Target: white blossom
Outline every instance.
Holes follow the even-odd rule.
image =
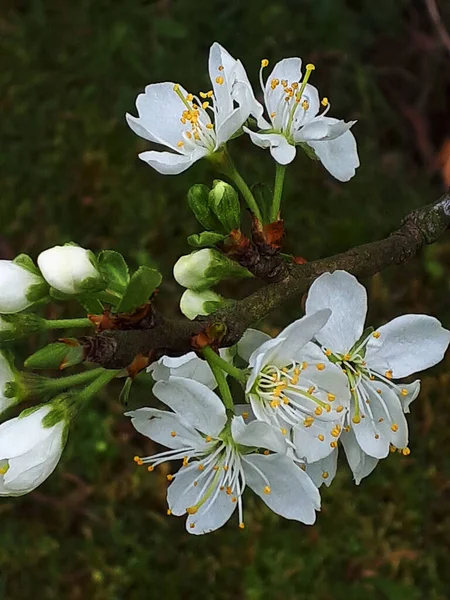
[[[309,462],[315,462],[329,455],[337,447],[337,440],[342,430],[346,404],[350,396],[348,382],[341,369],[324,359],[323,353],[309,342],[325,324],[330,317],[331,311],[326,309],[297,320],[280,333],[276,338],[268,340],[253,352],[249,359],[250,376],[247,382],[246,391],[256,418],[271,424],[278,428],[286,438],[288,445],[294,448],[297,456]]]
[[[421,383],[417,380],[411,384],[397,383],[393,381],[426,369],[441,361],[450,341],[450,332],[443,328],[437,319],[424,315],[403,315],[371,332],[363,333],[367,309],[367,295],[364,287],[351,275],[344,271],[323,274],[311,285],[306,304],[306,314],[312,316],[319,310],[331,309],[331,316],[323,328],[316,332],[315,338],[320,345],[323,356],[345,372],[351,389],[351,399],[338,397],[339,401],[349,409],[345,423],[345,429],[341,437],[349,463],[353,470],[357,482],[374,468],[376,460],[388,456],[390,445],[402,450],[405,455],[409,454],[407,424],[404,413],[409,411],[409,406],[419,393]]]
[[[60,459],[65,443],[65,420],[52,419],[52,404],[47,404],[35,409],[24,411],[17,417],[5,422],[0,425],[0,496],[20,496],[31,492],[47,479],[56,467]]]
[[[211,46],[209,58],[209,73],[213,89],[206,92],[200,92],[199,97],[187,92],[181,85],[170,82],[151,84],[145,88],[145,92],[137,97],[136,104],[139,118],[126,114],[128,125],[136,134],[151,142],[164,146],[170,151],[147,151],[139,154],[139,158],[150,165],[161,174],[178,174],[186,170],[196,161],[215,152],[237,132],[248,118],[254,98],[244,69],[241,63],[235,59],[217,42]]]
[[[255,420],[246,425],[242,416],[235,416],[229,422],[224,406],[218,396],[204,385],[189,379],[171,377],[167,382],[160,381],[153,387],[154,394],[174,412],[145,408],[127,413],[132,419],[133,425],[140,433],[171,449],[149,457],[135,459],[138,464],[147,464],[150,471],[163,462],[177,460],[183,461],[178,473],[166,477],[172,482],[168,490],[168,513],[178,516],[187,514],[186,528],[189,533],[201,534],[216,530],[225,524],[237,507],[239,527],[244,528],[243,504],[242,495],[247,484],[276,513],[287,518],[311,524],[315,521],[315,511],[320,509],[320,497],[316,487],[306,473],[301,469],[285,454],[286,446],[282,435],[268,424]],[[259,453],[256,449],[264,449],[264,453]]]
[[[9,260],[0,260],[0,314],[11,314],[19,312],[31,306],[36,300],[33,294],[34,289],[40,287],[43,282],[42,278],[38,275],[30,271],[19,264]]]
[[[75,245],[68,244],[63,246],[56,246],[42,252],[37,259],[38,265],[45,280],[55,289],[66,294],[72,295],[83,291],[83,284],[86,280],[95,279],[100,279],[100,275],[98,271],[92,263],[92,255],[90,251]]]
[[[326,116],[331,105],[326,97],[320,101],[318,90],[307,82],[314,66],[306,64],[306,75],[302,76],[302,62],[300,58],[288,58],[277,63],[264,84],[262,73],[269,61],[262,61],[260,79],[268,121],[262,115],[263,110],[252,107],[252,112],[257,118],[259,131],[255,132],[244,127],[254,143],[260,147],[269,149],[274,159],[282,166],[294,161],[297,145],[305,145],[312,149],[317,157],[331,174],[340,181],[347,181],[352,178],[359,163],[355,138],[350,130],[356,121],[346,122]],[[319,114],[321,106],[325,109]]]

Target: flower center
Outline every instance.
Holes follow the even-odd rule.
[[[199,98],[195,97],[190,93],[184,96],[178,84],[174,84],[174,91],[184,104],[185,108],[180,117],[181,124],[188,127],[183,129],[181,135],[182,139],[176,144],[181,151],[191,152],[197,147],[205,148],[210,152],[214,151],[216,144],[216,135],[213,124],[208,114],[207,110],[211,110],[215,116],[215,108],[210,105],[210,101],[213,97],[213,91],[204,92],[200,92],[200,97],[204,99],[202,103]]]

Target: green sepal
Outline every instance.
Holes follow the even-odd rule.
[[[193,247],[196,248],[214,247],[219,243],[223,241],[227,236],[222,234],[217,233],[210,231],[204,231],[203,233],[190,235],[187,239],[188,244]]]
[[[117,312],[125,313],[129,313],[147,302],[155,290],[160,284],[162,280],[162,275],[156,270],[149,267],[141,266],[132,276],[122,300],[117,307]]]
[[[375,327],[369,326],[363,332],[363,333],[359,339],[353,346],[349,352],[349,354],[351,354],[375,331]],[[365,344],[362,349],[357,353],[363,358],[365,357],[366,351],[367,346]]]
[[[1,327],[0,332],[0,341],[3,342],[16,340],[27,336],[39,331],[46,329],[46,320],[33,313],[22,313],[6,315],[1,316],[2,325],[6,325],[8,328]]]
[[[222,227],[220,222],[215,215],[210,206],[208,197],[210,190],[205,184],[196,184],[190,188],[187,195],[188,203],[197,220],[205,229],[215,231],[222,231]]]
[[[32,303],[40,302],[41,301],[48,297],[49,291],[49,286],[43,279],[42,282],[34,284],[28,287],[26,295],[27,300]]]
[[[100,273],[107,283],[107,288],[117,294],[123,295],[130,281],[129,269],[122,255],[115,251],[109,250],[105,250],[99,253],[97,261]]]
[[[21,267],[29,272],[39,276],[41,276],[40,270],[38,268],[34,263],[32,259],[28,255],[24,254],[19,254],[13,261],[13,263]]]
[[[77,343],[72,345],[62,342],[58,342],[52,343],[34,353],[24,361],[24,367],[32,369],[58,369],[62,370],[80,363],[84,361],[84,348],[76,340],[72,340]]]
[[[261,215],[264,223],[270,223],[271,219],[271,213],[273,198],[273,191],[267,184],[263,183],[257,183],[250,188],[255,198],[257,204],[261,212]]]
[[[81,304],[88,314],[93,314],[98,315],[103,313],[104,307],[101,301],[88,295],[81,295],[76,297],[77,301]]]
[[[132,385],[133,383],[133,379],[129,376],[126,380],[122,389],[119,396],[119,402],[123,405],[128,407],[128,403]]]
[[[318,161],[320,160],[317,156],[314,149],[312,147],[305,143],[299,143],[298,146],[300,146],[308,157],[309,158],[313,160]]]
[[[240,227],[240,204],[238,194],[234,188],[229,184],[220,180],[213,181],[213,187],[208,196],[209,206],[219,220],[225,232],[228,233]]]
[[[106,280],[101,277],[89,277],[78,283],[77,289],[77,294],[89,295],[93,294],[93,295],[106,289],[107,284]]]

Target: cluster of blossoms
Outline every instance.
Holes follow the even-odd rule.
[[[181,466],[177,473],[168,475],[168,514],[187,515],[187,530],[197,535],[220,528],[237,508],[240,528],[244,527],[242,497],[247,484],[276,514],[309,524],[314,522],[320,503],[318,489],[322,483],[330,485],[336,473],[338,448],[341,443],[357,484],[373,471],[378,461],[396,449],[408,456],[408,430],[405,415],[420,389],[420,381],[400,384],[398,380],[441,362],[450,341],[450,333],[433,317],[422,315],[404,315],[377,329],[364,329],[367,306],[366,290],[353,276],[343,271],[322,274],[311,286],[306,305],[306,315],[290,325],[273,339],[259,331],[249,330],[234,350],[217,359],[224,371],[237,378],[244,386],[246,405],[225,405],[213,390],[217,383],[208,364],[192,353],[178,359],[165,357],[150,367],[155,380],[154,395],[173,411],[145,408],[127,413],[137,431],[170,449],[152,456],[134,458],[138,464],[147,464],[150,471],[165,461],[180,461]],[[232,363],[236,357],[247,362],[247,368],[239,371]]]

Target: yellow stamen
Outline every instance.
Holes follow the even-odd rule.
[[[322,106],[326,107],[327,105],[328,107],[329,101],[327,97],[326,97],[324,97],[321,102]]]
[[[319,434],[318,437],[318,438],[320,441],[324,441],[325,438],[323,434]]]
[[[373,332],[372,336],[376,339],[380,338],[381,334],[379,332],[375,331],[376,332]]]
[[[391,429],[393,432],[397,432],[399,428],[397,424],[395,423],[393,423],[391,427]]]
[[[268,456],[270,454],[269,450],[265,450],[264,453],[264,455]]]
[[[407,447],[403,449],[402,452],[403,455],[406,456],[410,455],[411,452],[409,448],[407,448]]]
[[[206,442],[210,442],[212,441],[212,437],[209,435],[207,435],[205,439]]]
[[[316,69],[314,68],[316,68],[314,64],[310,63],[308,63],[305,68],[308,71],[312,71]]]
[[[177,144],[177,148],[178,147],[180,148],[184,146],[184,142],[183,141],[179,141]]]
[[[393,375],[393,374],[392,370],[389,370],[385,372],[385,377],[389,379],[392,379]]]
[[[355,415],[352,419],[352,420],[355,424],[359,424],[361,421],[361,417],[359,415]]]
[[[246,419],[249,417],[249,413],[247,412],[243,412],[242,415],[243,418]]]
[[[173,476],[172,474],[168,474],[166,477],[168,481],[172,481],[173,480]]]
[[[243,522],[239,524],[239,528],[242,529],[246,528],[245,527],[245,525]]]
[[[217,84],[222,85],[224,82],[224,78],[221,76],[216,77],[216,80],[215,80]]]
[[[173,512],[169,509],[167,509],[167,515],[169,515],[169,517],[172,513]]]
[[[329,401],[331,402],[335,400],[336,398],[335,394],[329,393],[327,395]]]
[[[209,106],[209,102],[207,101],[206,101],[202,103],[202,108],[205,109]]]
[[[327,479],[329,477],[329,473],[325,471],[325,472],[322,473],[322,475],[323,479]]]
[[[269,486],[265,486],[264,491],[265,494],[270,494],[271,492],[271,488]]]
[[[269,60],[267,59],[262,59],[261,62],[261,67],[264,68],[268,66],[269,62]]]
[[[331,448],[335,448],[337,447],[337,443],[336,441],[332,441],[331,443],[330,441],[330,446]]]
[[[401,395],[403,396],[407,396],[408,394],[408,390],[404,388],[402,389],[401,390]]]
[[[154,468],[155,467],[151,465],[146,469],[150,472],[153,472]]]
[[[343,411],[344,409],[345,408],[341,405],[338,405],[336,409],[337,412],[339,413]]]
[[[320,406],[317,406],[314,411],[315,415],[320,416],[322,414],[323,410]]]
[[[327,357],[331,356],[332,353],[330,349],[326,349],[325,348],[324,353]]]
[[[222,65],[221,64],[218,68],[219,71],[223,71],[224,70],[224,66]]]
[[[307,416],[304,420],[304,426],[307,427],[311,427],[314,422],[314,418],[310,416]]]
[[[325,365],[322,363],[317,363],[316,366],[317,370],[321,371],[325,369]]]

